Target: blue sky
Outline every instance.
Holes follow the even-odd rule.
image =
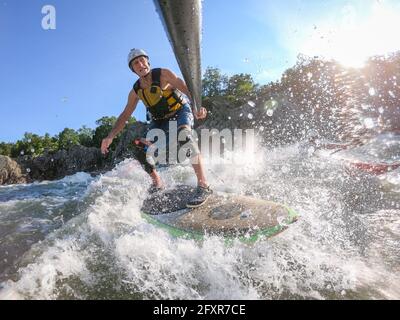
[[[57,134],[66,127],[77,129],[84,125],[94,128],[96,120],[104,116],[118,116],[125,106],[128,93],[137,77],[126,67],[126,55],[132,47],[144,48],[150,54],[152,66],[168,68],[180,74],[176,61],[152,0],[45,0],[0,0],[0,112],[1,116],[0,141],[17,141],[26,132]],[[395,35],[400,26],[400,1],[392,0],[289,0],[283,1],[247,0],[203,0],[202,70],[208,66],[219,67],[225,74],[250,73],[258,83],[263,84],[279,79],[283,71],[294,64],[299,53],[311,55],[331,55],[344,63],[362,62],[365,54],[383,53],[400,49],[399,38]],[[41,11],[44,5],[53,5],[56,10],[56,30],[44,30],[40,24],[44,15]],[[133,115],[140,120],[144,119],[144,106],[140,104]]]

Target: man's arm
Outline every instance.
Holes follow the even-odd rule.
[[[104,154],[108,153],[108,148],[111,144],[116,135],[125,127],[127,121],[130,117],[136,108],[139,99],[134,90],[132,89],[129,94],[127,104],[124,110],[119,116],[113,128],[109,134],[106,138],[102,140],[101,149],[102,153]]]
[[[183,93],[193,102],[191,94],[188,89],[186,83],[173,72],[168,69],[162,69],[161,77],[164,78],[163,80],[168,83],[175,89],[175,88],[179,90]]]

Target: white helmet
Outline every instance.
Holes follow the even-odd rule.
[[[130,63],[136,58],[143,56],[149,59],[148,55],[147,54],[144,50],[140,49],[134,49],[136,48],[132,49],[128,55],[128,65],[130,68]]]

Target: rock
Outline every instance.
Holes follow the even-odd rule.
[[[105,166],[106,162],[100,150],[100,149],[92,147],[90,148],[79,145],[75,145],[68,150],[60,150],[54,154],[46,153],[40,156],[34,158],[30,157],[19,157],[18,162],[25,171],[29,173],[29,177],[33,180],[51,180],[60,179],[68,175],[74,174],[78,172],[92,172],[100,170]]]
[[[3,185],[19,183],[27,183],[29,180],[27,176],[23,174],[20,166],[16,161],[12,159],[7,156],[0,155],[0,185]]]

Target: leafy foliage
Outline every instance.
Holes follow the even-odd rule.
[[[80,144],[79,140],[79,136],[77,132],[75,130],[68,128],[66,128],[59,134],[58,139],[59,149],[68,150],[71,146]]]
[[[225,95],[225,91],[228,84],[228,77],[225,75],[221,74],[221,72],[218,68],[208,67],[205,72],[202,82],[203,90],[203,96],[209,97],[213,97]]]
[[[206,101],[211,98],[221,97],[229,101],[235,107],[245,103],[247,100],[252,99],[256,96],[258,85],[254,81],[250,74],[235,74],[230,77],[221,73],[221,72],[218,68],[208,67],[206,70],[202,81],[203,85],[203,96]]]
[[[67,150],[75,145],[80,145],[88,147],[100,147],[102,139],[106,137],[113,127],[116,121],[116,117],[103,117],[95,122],[99,126],[94,130],[83,125],[80,129],[76,130],[70,128],[66,128],[57,135],[51,136],[47,133],[43,136],[28,132],[26,132],[21,140],[18,140],[14,143],[0,143],[0,155],[3,155],[15,158],[22,156],[29,156],[36,157],[45,153],[54,153],[60,150]],[[119,138],[117,137],[111,146],[112,150],[118,144]],[[127,124],[129,125],[133,124],[136,120],[132,116]]]

